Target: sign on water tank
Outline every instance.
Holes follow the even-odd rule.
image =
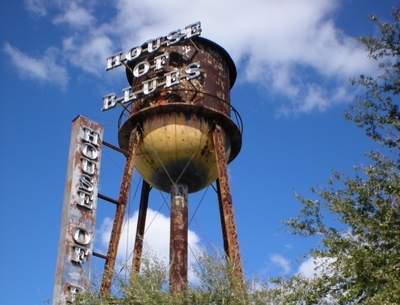
[[[125,52],[119,52],[111,56],[106,59],[106,71],[113,69],[122,65],[126,66],[126,62],[133,60],[139,62],[132,68],[132,74],[134,78],[146,76],[151,70],[156,72],[161,70],[169,58],[169,52],[156,56],[152,62],[145,60],[139,61],[143,57],[159,50],[161,46],[170,46],[189,38],[200,35],[202,31],[200,22],[198,22],[187,26],[183,29],[176,30],[171,32],[166,36],[148,40],[141,46],[136,46]],[[154,77],[143,81],[139,90],[133,91],[131,87],[123,89],[123,96],[119,97],[114,93],[103,96],[103,111],[113,108],[118,104],[123,104],[136,99],[141,95],[147,95],[155,91],[159,87],[167,88],[179,84],[182,78],[189,80],[200,76],[200,62],[194,62],[187,65],[183,71],[178,69],[170,71],[161,76]]]

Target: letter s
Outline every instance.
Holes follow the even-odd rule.
[[[186,80],[189,80],[195,78],[199,76],[201,72],[200,67],[200,62],[195,62],[188,65],[185,70],[186,74]]]

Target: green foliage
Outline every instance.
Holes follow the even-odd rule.
[[[354,121],[358,126],[366,129],[367,135],[373,139],[389,147],[400,148],[400,114],[398,104],[395,100],[400,91],[400,63],[399,59],[400,51],[400,13],[398,7],[392,10],[393,23],[385,22],[380,22],[376,15],[371,15],[370,19],[377,24],[381,34],[377,37],[370,35],[366,37],[357,37],[358,41],[365,45],[369,58],[377,62],[379,72],[377,77],[371,76],[360,75],[359,80],[351,79],[351,83],[359,85],[365,89],[365,94],[357,96],[355,105],[351,106],[345,117]]]
[[[326,187],[313,188],[312,191],[318,199],[311,199],[296,195],[302,204],[301,214],[286,221],[292,234],[303,236],[321,236],[321,246],[310,251],[310,258],[319,263],[314,277],[309,278],[299,275],[274,280],[281,291],[280,297],[283,304],[400,304],[400,152],[400,115],[397,96],[400,91],[400,13],[399,9],[393,9],[392,14],[394,19],[393,23],[381,22],[374,14],[369,18],[378,25],[380,36],[357,37],[358,41],[364,44],[370,58],[378,63],[379,72],[377,76],[369,76],[361,75],[358,80],[352,80],[352,84],[357,84],[363,88],[365,93],[356,97],[356,102],[344,116],[353,121],[360,127],[365,128],[367,136],[383,146],[390,148],[390,158],[379,153],[368,153],[372,165],[355,167],[355,172],[352,176],[342,173],[334,172]]]
[[[241,291],[235,291],[235,288],[240,290],[241,283],[238,283],[238,279],[234,275],[234,270],[230,264],[222,256],[209,254],[204,252],[198,259],[198,265],[194,266],[193,271],[199,282],[198,285],[190,287],[190,293],[191,303],[196,304],[243,304],[244,302],[245,294]]]
[[[192,267],[194,274],[198,280],[198,284],[191,286],[188,291],[188,295],[190,300],[190,304],[202,304],[206,305],[217,304],[229,304],[236,305],[249,304],[260,305],[267,304],[269,299],[267,284],[260,279],[253,278],[245,280],[244,283],[235,276],[235,268],[226,260],[224,255],[213,255],[203,251],[198,260],[198,264]]]
[[[76,299],[75,304],[96,305],[114,304],[123,305],[137,305],[144,304],[148,305],[169,304],[183,304],[184,296],[178,293],[172,294],[168,293],[168,267],[162,259],[152,254],[148,253],[142,258],[141,273],[132,273],[128,279],[121,276],[115,275],[113,279],[113,290],[115,290],[115,294],[111,296],[101,297],[98,286],[94,285],[91,291],[79,294]]]
[[[321,199],[317,200],[306,199],[298,194],[299,199],[303,205],[300,215],[285,222],[290,226],[292,233],[306,236],[321,235],[321,248],[313,249],[310,254],[313,259],[319,261],[325,261],[319,271],[321,275],[309,280],[305,279],[308,289],[312,288],[316,300],[310,300],[304,304],[320,304],[318,300],[329,299],[335,300],[334,304],[352,304],[358,302],[364,304],[400,304],[400,185],[399,168],[392,160],[379,154],[370,154],[374,164],[366,167],[359,167],[354,179],[344,174],[335,173],[335,178],[330,181],[327,187],[312,190]],[[337,222],[331,221],[328,225],[324,218],[324,213],[334,217]],[[336,183],[341,184],[340,188],[336,187]]]
[[[75,304],[95,305],[116,304],[120,305],[161,304],[166,305],[170,304],[178,305],[182,304],[189,305],[202,305],[225,304],[236,305],[248,304],[259,305],[270,304],[269,297],[267,290],[267,285],[260,280],[253,279],[238,283],[238,279],[234,275],[234,267],[227,262],[224,255],[213,255],[203,250],[199,255],[197,264],[191,268],[196,279],[195,283],[190,283],[186,291],[181,293],[177,292],[171,293],[168,288],[168,267],[164,261],[156,256],[146,256],[142,259],[141,272],[132,274],[128,280],[116,276],[114,282],[114,287],[117,291],[114,296],[104,298],[100,297],[98,289],[95,286],[92,291],[79,294],[75,300]]]

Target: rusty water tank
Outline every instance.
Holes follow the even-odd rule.
[[[199,191],[213,182],[218,176],[212,136],[212,131],[216,123],[222,127],[225,139],[226,163],[232,161],[240,152],[242,140],[242,127],[240,117],[236,111],[230,104],[230,90],[236,81],[236,67],[230,56],[222,47],[211,41],[201,37],[195,37],[169,46],[165,45],[139,59],[127,62],[126,75],[133,92],[142,92],[138,98],[132,101],[121,115],[119,131],[119,144],[121,148],[128,149],[130,132],[136,126],[140,126],[142,136],[137,152],[135,166],[140,175],[153,187],[169,193],[173,184],[179,183],[187,185],[189,193]],[[230,117],[234,114],[235,121]]]

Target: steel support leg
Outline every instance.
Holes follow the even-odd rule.
[[[144,235],[146,218],[149,198],[150,186],[145,180],[143,180],[141,193],[141,197],[139,209],[138,219],[136,233],[132,263],[132,268],[131,273],[139,273],[142,254]]]
[[[103,296],[107,296],[110,292],[111,282],[115,265],[116,257],[120,238],[125,211],[129,193],[136,156],[136,150],[140,141],[140,134],[137,127],[135,127],[130,134],[129,153],[125,166],[118,199],[118,204],[116,210],[107,254],[107,258],[105,264],[102,281],[100,289],[100,294]]]
[[[237,233],[230,188],[227,170],[227,163],[225,151],[225,139],[223,131],[219,125],[215,125],[213,132],[213,136],[214,148],[218,171],[217,188],[221,220],[221,224],[223,236],[224,248],[227,257],[233,268],[234,275],[239,283],[243,282],[243,275],[242,266]]]

